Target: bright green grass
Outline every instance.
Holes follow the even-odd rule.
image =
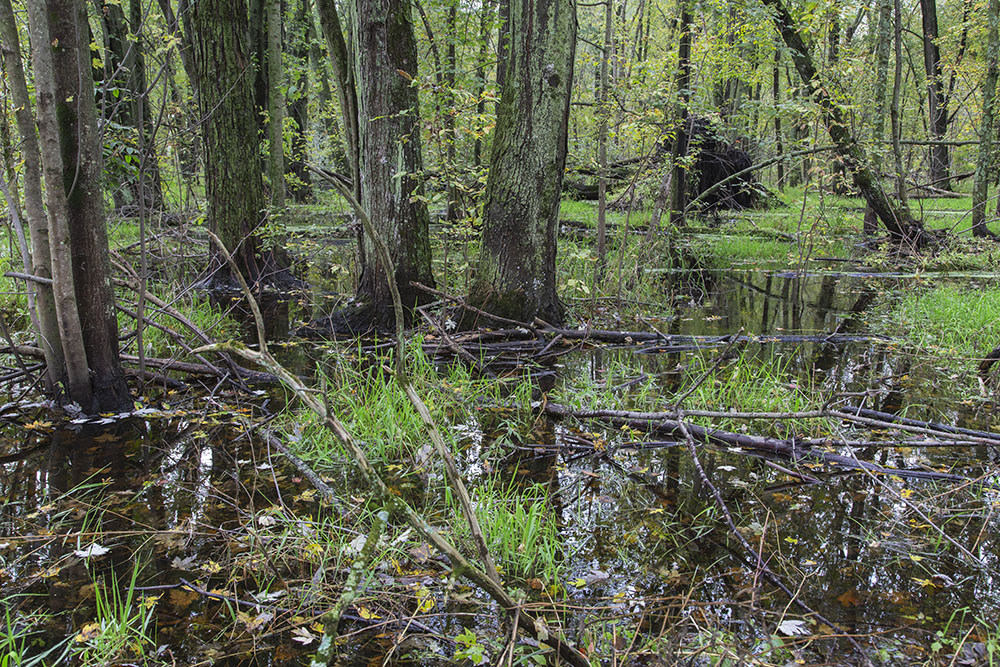
[[[772,239],[743,236],[717,236],[713,237],[698,237],[690,239],[690,247],[693,253],[713,268],[725,268],[733,266],[751,264],[757,265],[761,264],[768,265],[787,264],[793,260],[794,246],[790,243]]]
[[[942,285],[928,291],[905,291],[877,326],[888,333],[905,338],[919,348],[944,354],[971,357],[981,357],[1000,344],[1000,288],[974,288],[952,285]]]

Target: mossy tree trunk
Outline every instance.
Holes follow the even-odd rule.
[[[32,38],[41,154],[46,186],[53,285],[61,346],[65,357],[68,397],[89,412],[115,411],[130,408],[131,400],[120,363],[114,295],[111,283],[102,189],[102,155],[94,94],[85,4],[72,0],[28,0]]]
[[[996,92],[998,77],[1000,73],[1000,0],[990,0],[987,13],[988,31],[986,57],[987,71],[982,90],[983,102],[982,118],[979,132],[980,144],[973,189],[972,228],[974,236],[987,237],[994,236],[986,226],[986,207],[989,183],[992,179],[994,167],[992,158],[996,136],[995,120],[996,112]]]
[[[498,315],[529,322],[536,316],[558,323],[564,314],[556,293],[556,251],[560,194],[567,150],[567,128],[577,29],[575,0],[510,0],[504,81],[492,150],[485,198],[481,252],[470,299],[472,303]]]
[[[360,168],[360,201],[377,231],[387,243],[396,269],[395,280],[406,308],[411,309],[426,296],[409,285],[412,280],[432,285],[429,218],[420,177],[423,169],[421,149],[421,130],[417,89],[413,84],[417,70],[417,55],[409,0],[357,0],[355,4],[354,39],[355,44]],[[359,301],[372,307],[377,323],[385,325],[393,323],[392,302],[386,275],[373,244],[367,239],[362,239],[363,266],[357,294]]]
[[[21,60],[20,42],[11,0],[0,0],[0,43],[18,130],[21,137],[21,154],[23,165],[23,179],[24,201],[28,222],[33,275],[50,280],[52,275],[48,225],[41,186],[41,165],[40,152],[26,79]],[[65,380],[64,362],[52,285],[28,285],[35,292],[38,324],[37,341],[44,354],[46,365],[45,384],[50,394],[56,394],[59,383]]]
[[[287,277],[287,263],[283,253],[273,250],[263,252],[259,234],[266,202],[259,155],[259,137],[253,92],[254,68],[245,42],[248,34],[246,5],[240,0],[200,0],[191,5],[192,40],[194,45],[194,64],[198,74],[197,89],[205,157],[206,190],[209,227],[226,246],[249,283],[278,282]],[[229,268],[213,244],[209,254],[212,277],[206,282],[210,286],[231,286],[233,282]]]

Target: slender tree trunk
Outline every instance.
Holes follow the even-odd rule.
[[[458,0],[453,0],[448,8],[446,31],[447,42],[444,79],[445,86],[444,105],[444,130],[446,141],[446,171],[448,175],[446,220],[451,221],[458,220],[463,214],[460,192],[456,182],[458,177],[457,160],[457,144],[455,111],[455,90],[458,65],[456,43],[458,39],[457,23],[458,17]]]
[[[432,285],[429,221],[421,180],[422,163],[419,107],[416,88],[410,83],[417,76],[417,56],[409,0],[355,0],[355,36],[358,91],[361,203],[376,229],[388,245],[396,268],[395,280],[405,307],[411,309],[426,297],[411,285],[411,280]],[[385,271],[372,243],[365,238],[361,249],[366,258],[359,283],[358,300],[373,307],[376,320],[381,326],[393,323],[392,303]]]
[[[270,144],[268,173],[271,191],[271,210],[280,210],[285,208],[284,156],[283,133],[284,103],[282,88],[282,20],[280,0],[265,0],[267,19],[267,41],[268,123]]]
[[[488,53],[488,40],[484,38],[479,43],[479,51],[476,70],[476,84],[477,102],[476,111],[478,119],[482,119],[485,113],[486,68]],[[489,27],[492,23],[492,17],[494,10],[492,4],[484,1],[480,10],[480,34],[487,35]],[[481,133],[477,132],[475,138],[473,152],[473,167],[478,170],[482,164],[483,144]]]
[[[350,53],[342,30],[340,17],[334,0],[317,0],[316,4],[322,29],[336,81],[338,98],[341,114],[345,144],[345,153],[349,164],[353,190],[356,199],[360,200],[360,187],[359,124],[357,89],[355,81],[354,58]]]
[[[597,248],[598,260],[595,270],[595,282],[599,282],[603,277],[606,261],[606,211],[607,207],[608,129],[610,110],[608,106],[609,88],[609,63],[613,41],[613,9],[612,0],[605,0],[605,15],[604,38],[600,70],[598,101],[598,161],[599,171],[598,194],[598,231]]]
[[[291,182],[286,184],[288,192],[297,203],[304,203],[310,200],[312,195],[311,176],[306,165],[308,154],[307,134],[309,130],[310,114],[309,108],[311,83],[314,79],[318,81],[317,100],[321,109],[325,109],[330,99],[329,84],[316,75],[320,59],[313,59],[310,47],[313,42],[313,21],[309,13],[310,3],[306,0],[300,0],[290,27],[288,40],[290,54],[298,63],[297,78],[290,82],[287,95],[288,113],[293,120],[291,135],[289,160],[286,166],[286,173],[292,176]]]
[[[946,139],[949,122],[948,102],[944,88],[944,78],[942,72],[940,50],[938,43],[939,36],[936,0],[920,0],[923,34],[923,52],[927,86],[928,117],[932,140],[942,142]],[[930,145],[930,177],[935,186],[944,189],[950,189],[950,170],[949,145],[942,143]]]
[[[772,93],[775,117],[774,118],[774,124],[776,147],[776,157],[782,157],[783,151],[782,118],[779,110],[781,100],[780,71],[781,50],[776,48],[774,65],[772,77]],[[779,190],[783,191],[785,184],[785,168],[783,160],[779,160],[776,165],[777,173],[777,185]]]
[[[892,101],[890,113],[892,128],[892,148],[895,165],[896,196],[901,206],[905,208],[907,204],[905,174],[901,146],[902,125],[900,101],[902,90],[902,29],[901,4],[900,0],[894,0],[894,49],[895,65]]]
[[[147,91],[147,81],[145,57],[145,48],[143,44],[146,18],[143,13],[142,0],[130,0],[130,34],[133,41],[130,56],[126,61],[130,72],[129,87],[131,95],[132,115],[136,120],[136,132],[144,134],[139,142],[142,146],[140,153],[144,167],[142,192],[138,194],[140,204],[146,208],[158,210],[163,208],[163,190],[155,139],[155,130],[152,120],[152,108]]]
[[[28,222],[33,274],[44,279],[52,277],[48,224],[43,204],[40,153],[26,80],[22,66],[17,26],[10,0],[0,0],[0,43],[18,130],[21,137],[21,154],[24,167],[23,185],[24,201]],[[28,285],[35,293],[39,329],[37,336],[39,346],[43,351],[46,364],[46,387],[50,395],[56,394],[59,382],[64,380],[64,361],[52,285]]]
[[[996,136],[995,120],[996,116],[996,92],[998,77],[1000,70],[1000,0],[990,0],[987,13],[988,31],[986,56],[987,70],[983,86],[983,104],[982,117],[979,135],[980,143],[973,190],[972,227],[973,235],[981,237],[994,236],[986,224],[986,207],[989,185],[994,167],[992,158]]]
[[[568,112],[572,85],[577,23],[575,0],[509,0],[509,48],[488,177],[480,260],[470,298],[472,302],[496,314],[530,322],[536,315],[553,322],[562,320],[562,307],[557,298],[555,268],[559,205],[567,147]]]
[[[913,218],[904,203],[896,204],[886,196],[870,166],[866,153],[850,133],[849,123],[843,110],[828,93],[820,78],[804,41],[782,0],[764,0],[765,4],[773,8],[776,13],[776,26],[789,50],[797,71],[819,106],[829,134],[841,158],[851,172],[855,186],[894,240],[916,246],[922,245],[930,240],[921,223]]]
[[[680,0],[680,38],[678,52],[677,89],[678,101],[675,113],[675,134],[672,146],[671,157],[672,173],[671,177],[670,222],[673,227],[684,227],[684,213],[687,203],[687,172],[682,163],[682,158],[687,155],[689,148],[689,139],[688,134],[691,75],[691,46],[692,16],[688,0]]]
[[[878,179],[884,171],[884,144],[886,119],[890,105],[888,99],[888,76],[889,54],[893,36],[892,0],[877,0],[875,52],[876,51],[874,97],[875,109],[874,113],[872,137],[874,149],[873,165]],[[877,230],[878,220],[872,211],[866,210],[863,229],[866,235],[874,235]]]

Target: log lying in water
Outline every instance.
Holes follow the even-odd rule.
[[[789,459],[798,462],[820,463],[842,469],[865,470],[878,474],[896,475],[900,477],[926,479],[962,483],[970,481],[967,477],[932,471],[891,468],[852,457],[816,449],[793,439],[784,440],[768,437],[736,433],[709,428],[684,421],[683,425],[694,440],[701,443],[735,447]],[[606,422],[618,428],[625,426],[636,430],[682,437],[682,423],[679,419],[663,418],[663,413],[649,413],[609,410],[578,410],[556,403],[546,403],[543,409],[546,414],[558,418],[594,419]],[[823,416],[822,410],[803,414],[812,417]],[[994,435],[1000,443],[1000,435]],[[834,447],[838,443],[830,442]]]

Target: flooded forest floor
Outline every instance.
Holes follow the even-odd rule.
[[[610,247],[603,276],[595,275],[595,210],[589,203],[564,203],[558,289],[569,310],[564,330],[454,332],[455,304],[442,298],[405,340],[412,380],[453,453],[504,585],[520,605],[563,634],[594,665],[984,665],[1000,663],[1000,429],[994,368],[982,362],[1000,343],[1000,246],[970,238],[968,198],[915,200],[927,226],[952,230],[953,238],[934,252],[910,257],[861,238],[862,203],[810,190],[786,192],[787,207],[695,219],[685,231],[647,233],[648,211],[610,215]],[[38,398],[33,359],[8,356],[0,423],[0,663],[7,665],[309,665],[329,628],[323,625],[365,550],[356,594],[342,615],[330,665],[556,665],[554,652],[511,625],[508,614],[392,510],[382,537],[363,550],[382,503],[340,442],[280,384],[167,371],[134,378],[136,410],[123,415],[67,416]],[[421,420],[390,372],[392,340],[374,338],[322,341],[296,335],[296,328],[340,308],[352,293],[357,257],[345,216],[333,206],[292,208],[287,245],[309,290],[262,299],[272,354],[311,387],[360,443],[393,496],[408,504],[477,563],[473,538]],[[161,225],[150,240],[151,291],[217,340],[256,340],[239,295],[208,295],[192,290],[206,256],[204,232],[194,224]],[[445,294],[463,296],[475,261],[477,229],[441,224],[434,227],[436,286]],[[148,358],[195,362],[178,339],[203,345],[160,308],[151,308],[143,340]],[[27,344],[23,297],[9,280],[0,307],[15,343]],[[113,231],[117,264],[138,267],[137,225],[125,219]],[[135,321],[122,314],[122,352],[136,356]],[[476,363],[455,357],[459,345]]]

